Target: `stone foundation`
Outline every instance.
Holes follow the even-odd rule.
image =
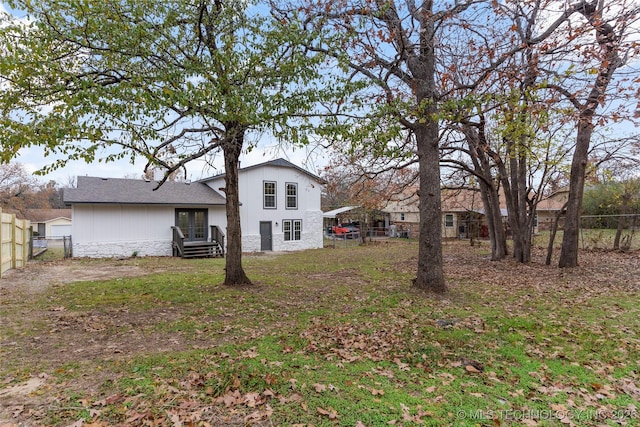
[[[126,241],[120,242],[81,243],[73,242],[73,257],[103,258],[118,257],[130,257],[134,255],[139,256],[172,256],[172,241],[138,241],[134,242]]]

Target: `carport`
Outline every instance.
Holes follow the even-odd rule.
[[[323,225],[325,231],[330,227],[337,225],[341,222],[343,222],[339,220],[344,216],[341,214],[344,214],[360,207],[361,206],[347,206],[328,211],[323,213]]]

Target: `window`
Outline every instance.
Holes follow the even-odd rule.
[[[454,218],[453,214],[445,214],[445,227],[448,228],[452,228],[454,225]]]
[[[297,183],[286,183],[286,209],[298,209],[297,196],[298,195],[297,188]]]
[[[401,221],[405,221],[405,213],[400,213],[400,219]]]
[[[302,220],[283,220],[283,224],[284,240],[286,241],[290,241],[294,240],[297,241],[301,240],[301,236]]]
[[[263,184],[263,207],[266,209],[276,209],[276,182],[266,181]]]

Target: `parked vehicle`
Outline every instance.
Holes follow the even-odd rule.
[[[331,228],[332,234],[333,234],[337,236],[343,236],[347,235],[350,231],[347,227],[339,226],[334,226]]]
[[[351,233],[359,233],[360,231],[359,227],[354,224],[342,224],[342,227],[348,229],[348,232]]]
[[[357,223],[343,223],[335,226],[327,227],[326,231],[328,236],[332,236],[351,239],[360,237],[360,230]]]

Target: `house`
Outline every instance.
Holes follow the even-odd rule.
[[[50,239],[59,239],[71,235],[72,219],[72,213],[71,209],[28,209],[23,216],[31,222],[34,237]]]
[[[563,188],[552,193],[547,197],[543,198],[536,206],[537,220],[537,226],[538,230],[550,230],[558,214],[563,208],[567,201],[569,196],[569,192],[568,188]]]
[[[86,177],[78,177],[77,188],[64,190],[64,201],[73,208],[73,255],[82,257],[157,256],[177,255],[177,240],[181,239],[185,245],[213,246],[220,244],[223,250],[226,225],[225,197],[221,191],[224,186],[225,175],[221,174],[195,182],[166,182],[156,190],[157,182],[144,180]],[[283,159],[279,159],[239,169],[240,214],[243,251],[287,251],[322,247],[322,213],[320,209],[322,179]]]
[[[478,234],[484,207],[479,192],[467,190],[453,190],[443,189],[441,193],[442,212],[441,216],[442,238],[467,238],[472,229]],[[383,210],[388,213],[390,222],[395,228],[397,234],[417,238],[419,234],[419,200],[416,188],[407,188],[403,193],[398,195],[391,200]]]
[[[405,236],[413,238],[417,238],[419,234],[419,225],[420,219],[418,207],[419,205],[419,199],[417,193],[417,188],[412,187],[408,187],[392,198],[382,210],[387,214],[390,228],[389,233],[390,237]]]
[[[321,195],[325,180],[281,158],[275,160],[239,169],[239,197],[241,205],[240,211],[243,251],[291,251],[323,247],[323,216],[321,208]],[[199,181],[214,189],[224,188],[224,174]]]
[[[485,222],[485,211],[480,192],[468,189],[443,189],[441,194],[442,204],[442,238],[453,238],[488,237],[488,232]],[[407,190],[404,194],[397,197],[388,204],[384,211],[389,213],[391,222],[400,230],[409,230],[411,237],[418,238],[419,222],[418,197],[415,191]],[[568,191],[560,190],[541,200],[536,207],[537,221],[535,225],[535,231],[549,228],[552,222],[568,198]],[[504,195],[500,194],[502,222],[507,222],[507,210],[504,204]]]

